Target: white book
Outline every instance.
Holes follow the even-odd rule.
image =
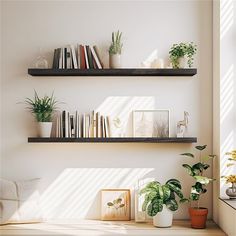
[[[103,137],[105,137],[106,139],[107,135],[106,128],[106,123],[105,125],[106,121],[104,116],[103,118]]]
[[[61,48],[60,51],[59,64],[59,69],[62,69],[63,67],[63,48]]]
[[[80,69],[80,47],[78,43],[77,48],[76,52],[77,51],[76,55],[77,61],[78,69]]]
[[[83,114],[82,123],[82,128],[83,126],[82,132],[83,130],[82,134],[83,132],[83,138],[87,137],[86,136],[86,130],[85,132],[86,123],[85,114]]]
[[[89,46],[93,56],[97,65],[99,69],[102,69],[102,67],[100,63],[96,53],[93,48],[94,47]]]
[[[109,139],[110,135],[109,122],[107,115],[105,118],[105,129],[106,137],[108,137]]]
[[[86,45],[83,46],[84,48],[85,59],[86,69],[89,69],[88,54],[87,55]]]
[[[100,112],[97,112],[96,115],[96,137],[99,138],[101,137],[101,119]]]
[[[78,69],[78,65],[77,60],[76,53],[74,45],[70,45],[71,50],[71,54],[72,58],[71,56],[73,63],[71,63],[71,66],[72,64],[74,69]],[[72,69],[72,66],[71,67]]]
[[[76,110],[77,115],[76,116],[76,137],[79,138],[81,137],[81,127],[80,116],[78,112]]]
[[[66,124],[67,124],[68,128],[68,137],[71,138],[71,124],[70,115],[68,111],[67,114],[68,119],[67,117],[68,120]]]
[[[86,137],[89,138],[90,136],[90,116],[88,113],[85,117],[86,121],[86,126],[85,127],[86,133]]]
[[[63,137],[63,130],[62,117],[62,111],[60,114],[60,137]]]
[[[112,133],[111,126],[112,125],[110,116],[107,116],[107,120],[108,132],[109,137],[112,137]]]
[[[62,48],[62,68],[65,69],[65,48]]]

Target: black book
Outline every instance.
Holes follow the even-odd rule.
[[[88,57],[89,67],[90,69],[94,69],[93,60],[91,51],[89,46],[87,45],[86,44],[86,49]]]
[[[63,111],[62,114],[62,137],[66,137],[66,129],[65,124],[66,126],[65,122],[66,124],[66,111]]]
[[[64,69],[67,69],[67,49],[65,46],[64,51]]]

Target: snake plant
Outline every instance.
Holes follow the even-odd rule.
[[[162,185],[157,181],[153,181],[147,184],[146,187],[141,190],[140,191],[140,195],[145,194],[145,198],[144,202],[142,206],[142,211],[147,211],[148,216],[154,216],[159,212],[161,212],[165,204],[167,208],[172,211],[176,211],[178,208],[178,203],[176,199],[176,195],[180,198],[180,202],[182,202],[186,201],[181,190],[182,188],[180,183],[181,182],[176,179],[170,179],[163,185]]]
[[[112,42],[109,49],[109,53],[112,54],[121,54],[122,49],[123,45],[121,42],[122,32],[119,32],[119,30],[116,32],[112,32]]]

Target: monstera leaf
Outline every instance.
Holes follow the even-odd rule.
[[[178,208],[178,204],[176,200],[172,199],[170,200],[169,200],[165,203],[167,208],[172,211],[176,211]]]
[[[163,203],[162,199],[158,199],[157,198],[153,199],[151,203],[148,205],[147,210],[147,214],[150,216],[155,216],[157,213],[162,211],[163,207]]]

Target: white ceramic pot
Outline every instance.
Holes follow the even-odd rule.
[[[38,122],[38,133],[39,137],[49,137],[51,136],[52,122]]]
[[[187,62],[187,57],[186,56],[178,58],[179,69],[180,68],[187,68],[188,67]]]
[[[121,68],[121,55],[119,54],[109,54],[109,66],[112,70],[113,69]]]
[[[163,205],[163,210],[161,212],[157,213],[157,215],[153,217],[153,224],[154,226],[163,228],[166,227],[170,227],[172,226],[173,218],[173,212],[166,207],[166,205]]]

